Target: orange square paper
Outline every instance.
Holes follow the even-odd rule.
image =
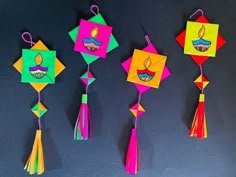
[[[188,54],[192,55],[203,56],[215,57],[216,53],[216,48],[218,32],[219,25],[217,24],[212,24],[196,22],[192,22],[188,21],[187,24],[186,33],[184,50],[184,54]]]
[[[160,83],[165,64],[167,57],[162,55],[157,54],[144,51],[135,49],[133,55],[132,60],[128,74],[127,81],[155,88],[159,88]]]

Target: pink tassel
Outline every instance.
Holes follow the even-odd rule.
[[[91,126],[91,119],[89,111],[89,108],[87,102],[87,94],[83,94],[82,97],[82,101],[80,109],[76,123],[74,131],[74,140],[87,140],[91,134],[90,130]]]
[[[132,132],[129,144],[126,160],[126,170],[129,174],[133,174],[133,175],[137,173],[139,170],[139,157],[138,146],[137,133],[137,129],[135,128],[131,130],[133,131]]]

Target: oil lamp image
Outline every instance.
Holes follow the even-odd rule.
[[[155,75],[155,72],[153,72],[148,69],[152,64],[151,58],[149,57],[145,59],[143,63],[143,66],[146,68],[142,70],[137,70],[137,74],[139,79],[142,81],[147,82],[153,79]]]
[[[32,75],[33,76],[38,79],[39,79],[43,78],[46,74],[48,70],[48,67],[43,67],[41,66],[43,59],[41,54],[38,54],[35,58],[35,62],[37,65],[38,66],[30,67],[29,70]]]
[[[200,52],[205,52],[210,48],[211,44],[211,42],[203,39],[206,30],[204,25],[203,24],[198,33],[198,35],[200,39],[192,41],[192,43],[195,49]]]
[[[98,29],[96,26],[93,30],[92,28],[91,34],[90,32],[91,38],[85,38],[83,39],[83,43],[86,49],[90,51],[94,52],[98,50],[102,44],[103,43],[95,39],[97,37],[98,33]]]

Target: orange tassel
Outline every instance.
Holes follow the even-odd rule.
[[[195,114],[191,129],[190,128],[189,135],[189,136],[199,138],[197,139],[202,139],[207,138],[207,128],[206,124],[205,107],[205,96],[204,94],[200,94],[199,99],[199,103],[196,111]]]
[[[44,161],[43,148],[41,138],[41,134],[42,134],[41,130],[37,130],[33,146],[32,151],[25,165],[24,169],[31,175],[35,174],[40,175],[44,172]]]

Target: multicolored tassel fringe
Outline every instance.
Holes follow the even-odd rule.
[[[202,139],[207,138],[207,128],[206,124],[205,107],[205,96],[204,94],[200,94],[199,99],[199,103],[196,111],[195,114],[191,129],[190,128],[189,135],[189,136],[193,137],[194,136],[199,139]]]
[[[44,164],[43,146],[42,144],[41,137],[42,132],[41,130],[37,130],[33,146],[32,151],[25,165],[24,169],[31,175],[35,174],[39,175],[41,174],[45,171]]]
[[[132,132],[129,144],[126,160],[126,170],[129,174],[133,174],[133,175],[137,173],[139,170],[139,155],[137,134],[137,130],[138,129],[134,128],[133,127]]]
[[[91,134],[90,130],[91,126],[91,119],[89,109],[87,102],[87,98],[88,96],[87,94],[83,94],[82,97],[82,102],[80,108],[80,109],[76,123],[74,130],[74,140],[87,140]]]

